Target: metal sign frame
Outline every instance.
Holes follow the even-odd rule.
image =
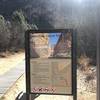
[[[76,48],[77,50],[76,34],[77,34],[76,30],[70,29],[55,29],[53,30],[27,30],[25,33],[25,53],[26,67],[26,93],[28,97],[29,98],[29,95],[33,94],[37,95],[38,94],[42,94],[57,95],[73,95],[73,99],[76,100],[77,100],[77,54],[76,50],[77,52]],[[71,59],[72,65],[71,63],[72,67],[71,65],[72,69],[72,93],[70,94],[62,94],[56,93],[58,94],[50,93],[31,93],[31,87],[30,78],[31,80],[30,75],[30,40],[29,42],[30,38],[30,33],[56,33],[57,32],[61,32],[66,33],[64,32],[68,33],[66,32],[71,32],[72,36],[72,47],[71,51],[72,57],[72,61]],[[30,99],[26,99],[29,100],[30,100]]]

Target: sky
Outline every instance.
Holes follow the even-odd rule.
[[[51,36],[49,36],[49,43],[50,43],[50,45],[52,46],[52,45],[55,45],[57,42],[59,38],[59,36],[58,35],[60,35],[61,33],[50,33],[49,35]],[[57,35],[57,34],[59,34]]]

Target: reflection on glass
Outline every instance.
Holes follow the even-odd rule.
[[[66,33],[62,33],[58,32],[60,33],[36,33],[30,34],[30,63],[31,81],[31,92],[36,93],[45,93],[68,94],[72,94],[72,76],[71,53],[71,45],[72,39],[71,34],[70,32]]]
[[[57,57],[55,58],[60,57],[71,57],[71,34],[70,32],[68,33],[37,33],[31,34],[31,38],[30,42],[31,40],[30,47],[31,47],[30,50],[31,54],[30,54],[32,58],[42,57],[46,58],[45,57],[51,58],[52,57]]]

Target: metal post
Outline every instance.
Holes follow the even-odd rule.
[[[96,33],[97,37],[97,100],[100,100],[100,23],[99,18],[100,14],[99,10],[100,6],[100,4],[99,2],[96,6],[97,14],[96,12],[97,20],[97,35]]]
[[[74,63],[73,68],[73,72],[74,70],[73,75],[74,81],[75,81],[73,85],[74,85],[73,88],[74,86],[73,95],[73,100],[77,100],[77,30],[74,30],[73,33],[73,47],[74,51],[73,56],[73,65]]]
[[[26,100],[32,100],[30,98],[30,94],[26,93]]]
[[[97,100],[100,100],[100,29],[97,34]]]

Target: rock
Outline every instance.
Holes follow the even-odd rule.
[[[46,33],[41,33],[43,34],[39,33],[37,34],[32,34],[31,37],[32,35],[31,41],[31,45],[30,43],[31,47],[30,49],[31,51],[31,57],[48,57],[49,55],[49,45],[48,34]]]
[[[58,57],[71,57],[71,33],[67,33],[65,34],[61,34],[59,38],[57,43],[54,48],[53,56]]]

